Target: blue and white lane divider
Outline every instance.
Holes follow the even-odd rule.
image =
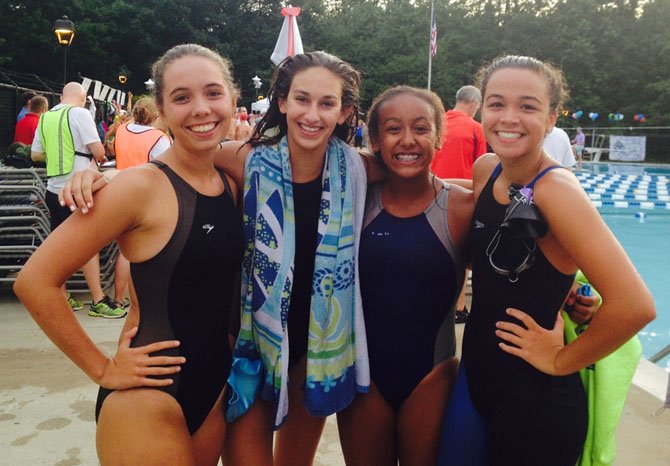
[[[592,174],[580,172],[576,175],[594,205],[598,207],[632,208],[652,210],[657,209],[670,210],[669,178],[665,175],[652,175]]]

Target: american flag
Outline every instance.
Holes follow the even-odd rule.
[[[431,28],[430,45],[430,51],[431,57],[434,57],[437,53],[437,28],[435,19],[434,18],[432,24]]]

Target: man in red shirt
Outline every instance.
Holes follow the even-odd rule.
[[[14,142],[19,142],[28,145],[32,144],[37,126],[41,115],[48,110],[48,100],[43,96],[38,95],[31,99],[29,105],[29,112],[20,120],[16,123],[14,137]]]
[[[478,157],[487,152],[487,148],[481,125],[473,119],[481,105],[481,93],[476,87],[468,85],[460,88],[456,94],[456,104],[454,108],[446,112],[444,120],[444,134],[442,148],[436,151],[431,166],[431,171],[440,178],[453,178],[472,179],[472,166]]]

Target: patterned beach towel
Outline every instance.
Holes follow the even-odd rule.
[[[227,420],[232,421],[247,411],[259,394],[264,399],[274,401],[276,409],[274,424],[277,429],[285,420],[288,410],[288,375],[289,347],[287,321],[292,287],[295,249],[295,228],[291,171],[287,141],[285,136],[277,145],[256,147],[249,155],[245,172],[244,219],[246,246],[242,274],[241,328],[233,355],[233,364],[228,382],[232,390],[227,407]],[[307,349],[307,374],[304,403],[311,415],[326,416],[345,408],[352,400],[356,391],[366,392],[369,385],[369,371],[357,267],[357,248],[362,220],[365,179],[363,165],[355,151],[338,138],[331,138],[328,143],[322,179],[322,195],[320,208]]]

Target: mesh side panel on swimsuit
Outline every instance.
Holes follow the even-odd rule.
[[[587,420],[586,398],[578,373],[563,377],[547,375],[537,370],[520,358],[502,351],[498,346],[500,339],[494,334],[496,321],[515,321],[504,312],[509,307],[518,308],[529,314],[543,328],[553,328],[557,314],[573,282],[574,276],[561,273],[553,267],[538,246],[533,265],[520,274],[517,283],[511,283],[508,278],[494,271],[486,254],[486,249],[502,221],[506,207],[495,200],[492,191],[495,177],[492,177],[482,191],[473,215],[471,239],[473,263],[473,295],[472,310],[465,329],[462,364],[466,368],[467,396],[484,420],[488,434],[487,448],[489,464],[513,465],[574,465],[581,451],[586,432]],[[511,239],[496,249],[496,263],[511,265],[519,263],[519,258],[525,255],[525,249],[518,239]],[[447,416],[442,438],[463,438],[470,435],[462,430],[464,423],[462,418]],[[469,402],[455,393],[449,404]],[[444,460],[440,464],[473,464],[469,462],[460,462]],[[443,450],[441,458],[447,456]]]
[[[381,202],[381,186],[376,186],[368,197],[368,205],[361,239],[360,256],[361,286],[372,380],[388,403],[397,408],[438,363],[455,354],[455,338],[453,308],[463,281],[463,267],[449,235],[446,217],[449,188],[441,189],[429,207],[422,214],[408,218],[397,218],[385,211]]]
[[[130,346],[136,347],[159,341],[176,339],[180,341],[180,347],[151,354],[156,355],[184,356],[186,360],[179,373],[169,376],[175,381],[171,386],[158,388],[174,396],[182,408],[190,434],[195,433],[213,407],[225,384],[231,366],[231,353],[228,343],[228,319],[234,292],[233,287],[240,268],[243,248],[243,238],[241,218],[231,198],[231,189],[224,175],[225,192],[218,196],[206,196],[198,193],[167,166],[159,162],[153,162],[169,177],[177,196],[179,213],[174,233],[164,248],[156,256],[142,263],[131,263],[131,271],[139,302],[140,320],[138,332]],[[97,415],[105,398],[111,391],[101,388],[98,400]]]

